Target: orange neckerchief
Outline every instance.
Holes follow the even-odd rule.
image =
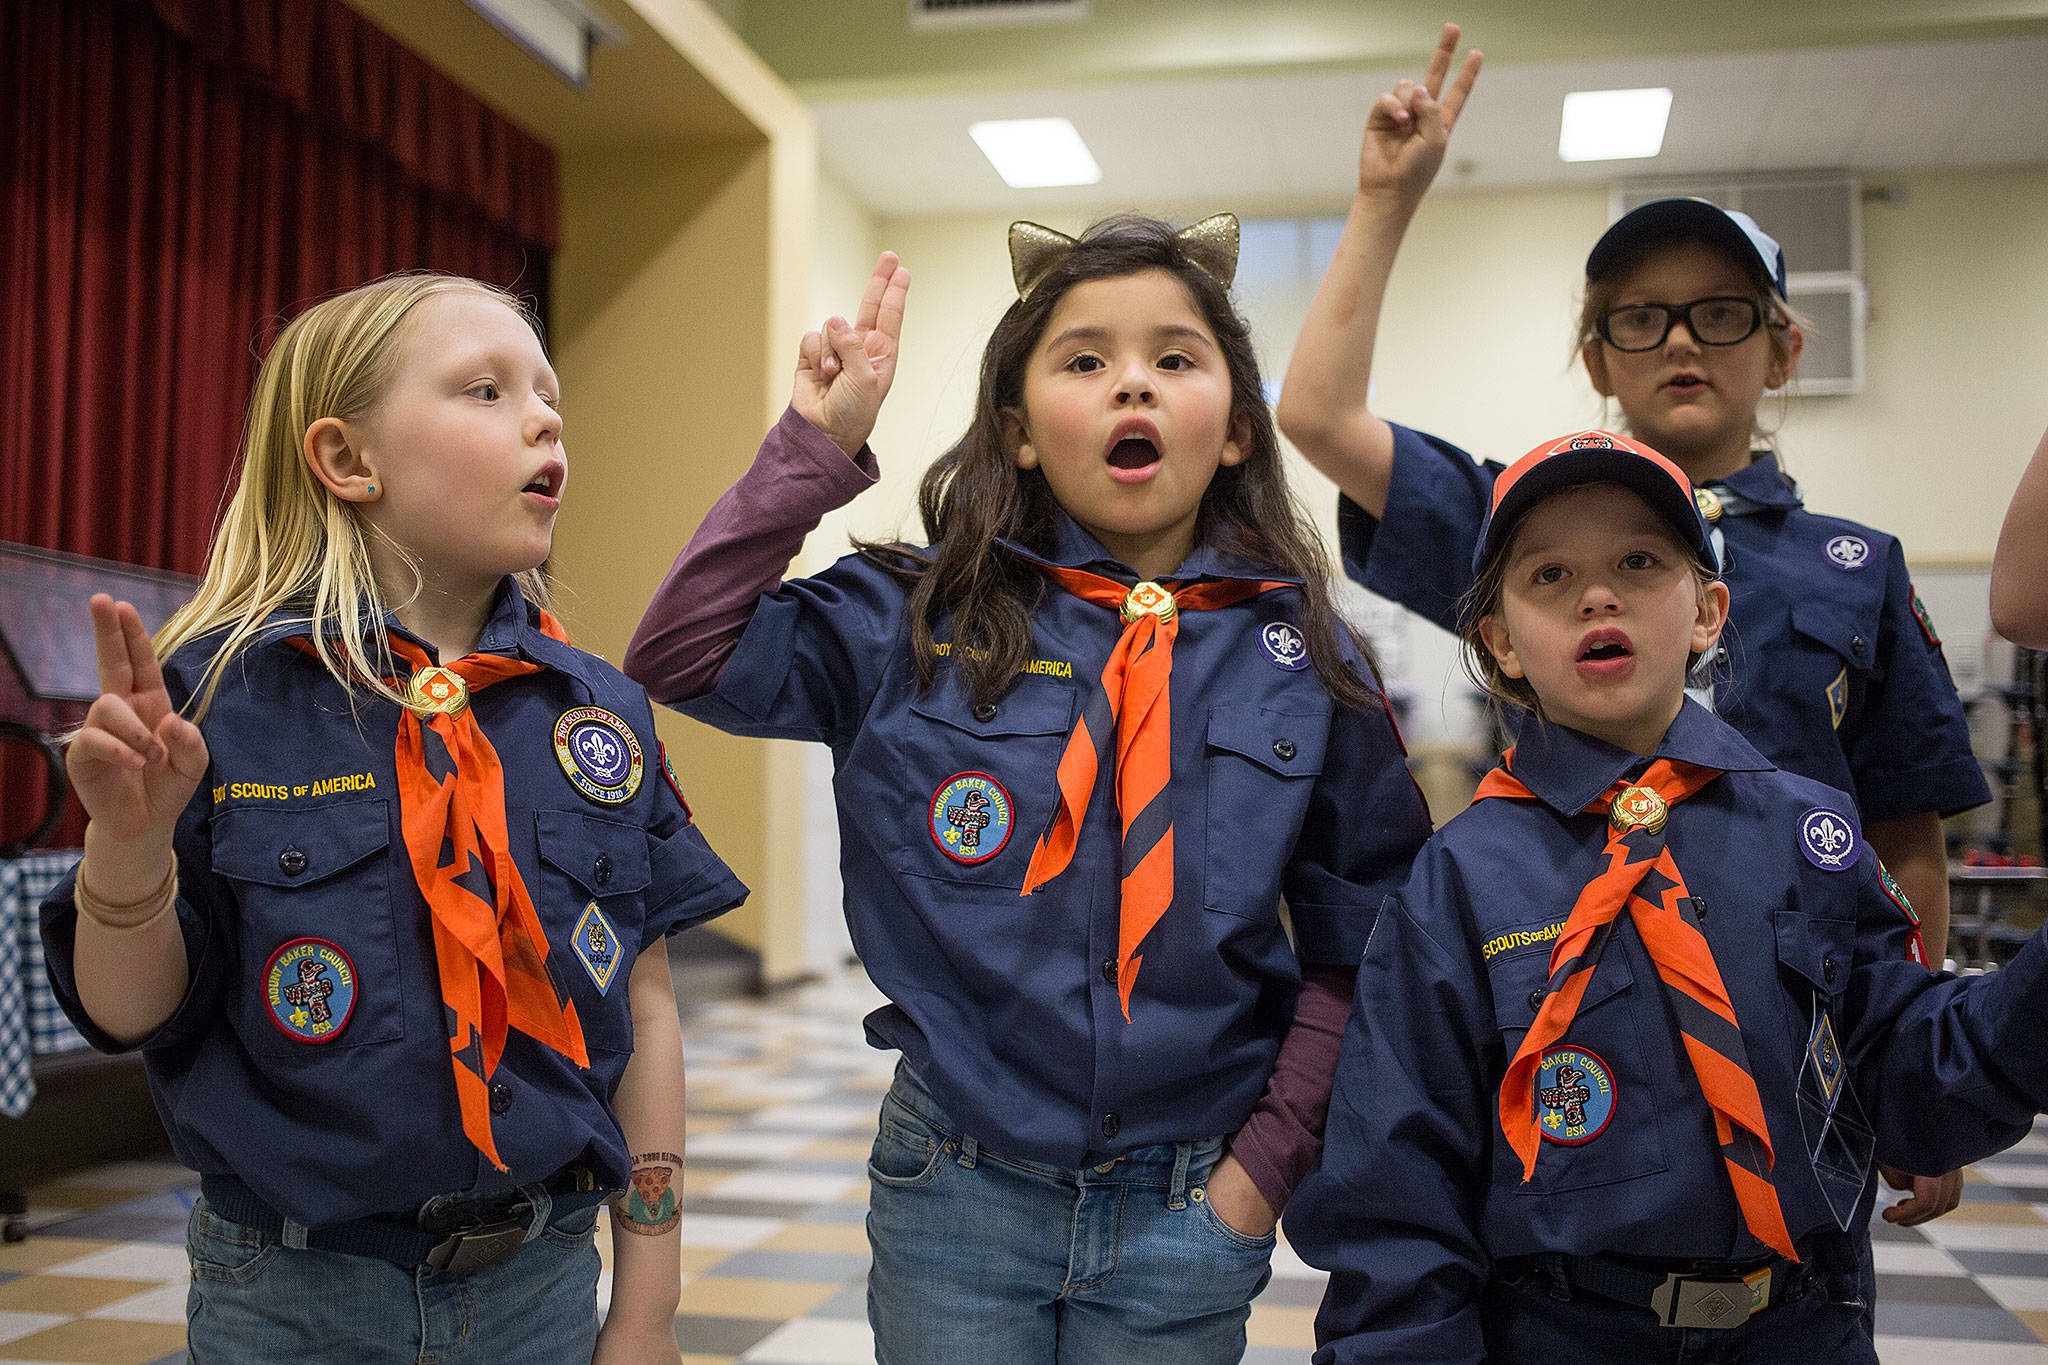
[[[574,1004],[556,986],[547,968],[548,944],[533,903],[510,851],[502,762],[468,706],[468,692],[538,670],[544,666],[496,654],[475,653],[436,667],[419,646],[393,633],[388,638],[393,654],[411,664],[410,698],[435,714],[402,713],[395,751],[402,831],[418,885],[428,905],[458,1101],[465,1135],[500,1171],[504,1170],[492,1134],[487,1080],[495,1073],[511,1027],[545,1044],[582,1067],[590,1065]],[[539,612],[542,632],[567,644],[567,636],[551,613]]]
[[[1669,806],[1689,797],[1720,774],[1720,770],[1660,758],[1633,784],[1619,780],[1585,809],[1611,817],[1604,867],[1583,889],[1552,948],[1545,1000],[1509,1066],[1499,1094],[1499,1118],[1508,1141],[1522,1162],[1525,1183],[1532,1176],[1540,1145],[1535,1116],[1534,1081],[1543,1053],[1569,1029],[1619,914],[1626,908],[1667,991],[1690,1060],[1713,1117],[1727,1172],[1745,1223],[1757,1239],[1786,1259],[1797,1260],[1772,1180],[1773,1149],[1734,1009],[1663,833]],[[1504,767],[1489,772],[1474,797],[1533,798],[1533,793]]]
[[[1039,564],[1044,571],[1075,597],[1120,612],[1126,625],[1101,675],[1101,697],[1091,697],[1070,737],[1057,770],[1059,804],[1055,820],[1034,849],[1021,892],[1027,896],[1062,873],[1072,860],[1110,731],[1116,740],[1115,796],[1123,831],[1117,988],[1124,1016],[1129,1021],[1131,992],[1142,960],[1136,949],[1172,902],[1174,877],[1170,795],[1166,790],[1171,773],[1170,670],[1180,608],[1215,609],[1293,584],[1244,580],[1205,581],[1175,587],[1148,582],[1132,586],[1082,570]]]

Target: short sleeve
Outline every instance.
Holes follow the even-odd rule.
[[[1432,830],[1426,802],[1405,764],[1405,751],[1390,714],[1383,705],[1364,709],[1336,708],[1323,762],[1283,883],[1300,959],[1306,964],[1354,968],[1364,950],[1381,903],[1407,879],[1414,856]]]
[[[849,555],[819,576],[785,582],[774,592],[762,596],[744,634],[710,694],[676,704],[683,713],[735,735],[834,742],[852,737],[892,662],[907,653],[906,600],[902,586],[883,569],[858,555]]]
[[[1341,556],[1346,573],[1371,591],[1407,607],[1449,631],[1457,633],[1457,605],[1472,584],[1471,564],[1499,466],[1480,463],[1462,449],[1431,435],[1390,423],[1395,443],[1392,471],[1385,516],[1376,520],[1350,499],[1340,497],[1338,519]]]
[[[1887,559],[1877,667],[1861,707],[1844,723],[1842,738],[1863,820],[1873,822],[1930,812],[1946,817],[1986,803],[1992,796],[1972,749],[1966,719],[1937,637],[1910,583],[1901,547],[1893,540]]]

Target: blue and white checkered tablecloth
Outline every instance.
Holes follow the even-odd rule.
[[[72,1050],[88,1046],[63,1013],[49,987],[37,922],[37,906],[78,860],[79,850],[36,852],[13,859],[0,859],[0,1115],[20,1118],[34,1097],[31,1056]]]

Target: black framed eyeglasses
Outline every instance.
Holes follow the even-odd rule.
[[[1607,343],[1624,352],[1644,352],[1663,346],[1676,322],[1683,319],[1690,335],[1703,345],[1727,346],[1739,343],[1755,333],[1763,323],[1763,311],[1755,299],[1742,297],[1719,296],[1698,299],[1685,304],[1639,303],[1611,310],[1599,318],[1598,333]]]

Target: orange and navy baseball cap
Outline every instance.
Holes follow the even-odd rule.
[[[1717,574],[1720,564],[1706,521],[1696,501],[1690,480],[1674,463],[1646,445],[1607,431],[1586,430],[1544,442],[1510,465],[1494,482],[1490,507],[1481,531],[1473,563],[1475,576],[1505,548],[1519,519],[1546,497],[1567,488],[1592,483],[1616,483],[1633,491],[1669,523],[1676,536]]]

